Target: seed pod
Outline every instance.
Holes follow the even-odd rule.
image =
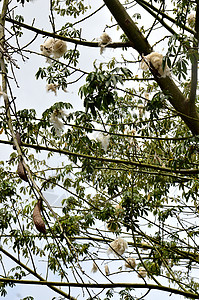
[[[110,271],[108,265],[107,264],[103,267],[105,268],[105,273],[107,277],[110,273]]]
[[[33,221],[38,231],[42,233],[46,233],[45,223],[44,222],[41,215],[42,205],[42,201],[43,200],[39,199],[34,208],[33,215]]]
[[[15,135],[19,146],[21,146],[22,145],[20,133],[18,132],[17,131]],[[13,143],[13,149],[16,150],[16,147]]]
[[[25,169],[21,160],[20,160],[18,164],[17,171],[18,174],[21,179],[27,182],[28,180],[28,179]]]

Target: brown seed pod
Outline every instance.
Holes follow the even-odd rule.
[[[44,222],[41,215],[42,205],[42,201],[43,200],[39,199],[34,208],[33,215],[33,221],[38,231],[42,233],[46,233],[45,223]]]
[[[27,182],[28,180],[28,179],[25,169],[21,160],[20,160],[18,164],[17,171],[18,174],[21,179]]]
[[[21,146],[22,145],[20,133],[18,132],[17,131],[15,135],[19,146]],[[16,150],[16,147],[13,143],[13,149]]]

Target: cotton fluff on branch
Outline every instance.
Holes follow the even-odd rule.
[[[112,42],[112,41],[111,37],[106,33],[104,31],[100,37],[100,40],[98,44],[99,44],[100,48],[100,54],[102,54],[104,50],[105,47]]]
[[[47,92],[50,91],[54,92],[56,96],[57,92],[57,89],[58,85],[51,83],[47,85],[46,88]]]
[[[143,278],[145,278],[147,276],[147,272],[145,268],[143,267],[139,267],[138,270],[138,277]]]
[[[136,262],[134,258],[130,257],[126,259],[125,266],[127,268],[134,269],[136,266]]]
[[[59,58],[65,54],[67,50],[67,46],[66,42],[58,39],[55,39],[55,41],[53,47],[53,52],[54,58]]]
[[[124,239],[120,238],[117,239],[110,243],[110,246],[107,251],[108,255],[109,253],[113,253],[116,257],[118,255],[122,255],[126,250],[128,248],[128,244]]]
[[[66,114],[63,110],[59,109],[55,109],[51,115],[50,120],[50,121],[53,125],[55,129],[57,134],[60,134],[60,131],[62,131],[64,127],[64,123],[59,119],[62,119]]]
[[[196,27],[195,26],[195,22],[196,18],[195,13],[190,13],[192,14],[189,14],[187,19],[188,25],[192,28]]]
[[[106,153],[107,151],[107,149],[109,144],[110,136],[109,134],[99,133],[96,138],[97,140],[97,141],[101,142],[102,147]]]
[[[43,55],[47,56],[48,59],[51,56],[56,59],[59,58],[65,54],[67,50],[67,46],[66,42],[58,39],[48,38],[44,43],[43,45],[40,45],[40,50],[41,50]]]
[[[150,64],[157,70],[161,77],[165,78],[165,77],[170,75],[170,70],[166,64],[164,70],[164,72],[162,67],[163,55],[161,54],[156,52],[152,52],[148,55],[143,57],[143,58],[141,62],[141,66],[140,64],[141,69],[145,71],[149,69],[150,65]]]
[[[48,57],[50,57],[51,56],[53,52],[53,48],[54,40],[53,38],[48,38],[44,43],[43,45],[40,45],[40,49],[42,52],[42,54]]]

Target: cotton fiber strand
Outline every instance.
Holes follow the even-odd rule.
[[[121,238],[119,238],[110,243],[110,246],[107,251],[109,255],[109,253],[111,253],[115,255],[121,255],[125,252],[128,247],[128,243],[123,239]]]
[[[164,70],[164,72],[162,67],[163,55],[161,54],[156,52],[152,52],[148,55],[143,57],[142,61],[141,62],[141,66],[140,64],[141,69],[145,71],[149,69],[151,63],[156,70],[157,70],[161,77],[165,77],[170,75],[170,70],[166,64]]]

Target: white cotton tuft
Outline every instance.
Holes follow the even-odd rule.
[[[51,54],[52,56],[53,49],[54,39],[52,38],[48,38],[44,43],[43,45],[40,45],[40,49],[42,52],[42,54],[48,57],[50,57]]]
[[[56,59],[57,59],[64,55],[67,51],[67,46],[66,42],[58,39],[48,38],[44,43],[43,45],[40,45],[40,50],[41,50],[43,55],[47,56],[48,59],[51,56]]]
[[[111,253],[115,255],[115,256],[120,255],[121,255],[125,252],[128,247],[128,243],[123,239],[121,238],[119,238],[110,243],[110,246],[107,251],[108,254]]]
[[[58,85],[51,83],[47,85],[46,88],[47,92],[51,91],[55,93],[56,96],[57,94],[57,89]]]
[[[195,22],[196,18],[195,13],[190,13],[192,14],[189,14],[187,19],[188,25],[192,28],[196,27],[195,26]]]
[[[53,45],[53,54],[54,58],[59,58],[63,56],[67,51],[67,46],[66,42],[58,39],[55,39],[55,41]]]
[[[95,262],[93,262],[93,265],[91,271],[92,273],[96,273],[98,270],[98,268]]]
[[[108,265],[107,264],[103,267],[105,268],[105,273],[107,277],[110,273],[110,271]]]
[[[98,142],[101,142],[102,148],[103,148],[105,152],[107,152],[108,144],[109,146],[110,135],[108,134],[103,133],[99,133],[96,138]]]
[[[50,121],[53,125],[55,129],[57,134],[59,135],[60,133],[60,131],[62,131],[64,127],[64,123],[61,120],[66,114],[63,110],[59,109],[55,109],[51,115],[50,117]]]
[[[165,78],[165,77],[170,75],[170,70],[166,64],[163,72],[162,65],[163,55],[159,53],[156,52],[152,52],[146,56],[144,56],[142,60],[140,65],[141,69],[145,71],[149,69],[151,63],[156,70],[157,70],[161,77]]]
[[[134,269],[136,266],[136,262],[134,258],[130,257],[126,259],[125,266],[127,268]]]
[[[112,41],[111,37],[106,33],[104,31],[100,37],[100,43],[99,41],[100,45],[103,44],[107,44],[112,42]]]
[[[147,276],[147,272],[145,268],[143,267],[139,267],[137,271],[138,271],[138,277],[143,278],[145,278]]]
[[[100,37],[99,43],[98,43],[100,47],[100,54],[102,54],[106,46],[112,42],[112,41],[111,37],[106,33],[104,31]]]

